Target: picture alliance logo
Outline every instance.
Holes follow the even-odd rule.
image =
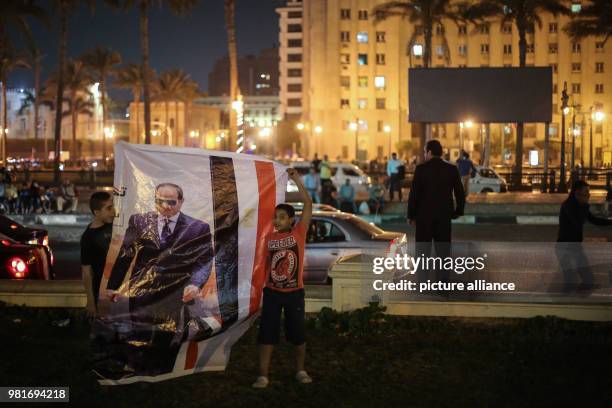
[[[373,259],[373,266],[372,270],[374,274],[381,274],[387,271],[404,271],[413,274],[419,271],[439,271],[441,270],[452,271],[457,274],[461,274],[475,270],[480,271],[484,270],[487,254],[477,257],[449,257],[426,256],[423,254],[417,257],[413,257],[407,254],[398,254],[393,257],[377,257]]]

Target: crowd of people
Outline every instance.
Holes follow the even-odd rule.
[[[30,180],[21,182],[17,182],[13,174],[3,168],[0,171],[0,213],[13,214],[29,214],[62,212],[75,213],[77,209],[78,201],[78,190],[70,180],[64,180],[59,188],[54,188],[42,185],[35,180]]]

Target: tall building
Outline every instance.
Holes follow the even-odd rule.
[[[302,110],[303,64],[304,51],[303,42],[303,19],[302,0],[289,0],[285,7],[281,7],[276,10],[280,17],[279,22],[280,26],[279,37],[279,94],[281,102],[280,115],[282,118],[295,119],[301,119]]]
[[[302,156],[310,156],[316,151],[345,159],[383,157],[396,150],[400,141],[411,141],[415,152],[419,147],[408,119],[408,68],[422,66],[423,36],[419,27],[397,16],[375,24],[373,8],[386,0],[288,0],[285,6],[276,10],[280,15],[280,80],[281,112],[297,114],[304,123]],[[612,45],[596,37],[574,42],[562,31],[571,17],[542,14],[542,27],[535,26],[528,35],[527,66],[552,66],[553,76],[553,118],[550,126],[552,163],[558,163],[561,114],[561,90],[566,82],[570,96],[569,105],[574,107],[567,116],[566,125],[576,136],[576,158],[588,164],[589,138],[592,123],[594,165],[612,164],[612,74]],[[515,25],[501,25],[499,18],[491,20],[482,26],[456,24],[450,20],[435,28],[432,46],[432,67],[519,67],[518,34]],[[498,163],[514,163],[515,123],[491,125],[492,161]],[[537,151],[541,163],[543,155],[544,124],[525,124],[523,161],[527,164],[530,150]],[[441,140],[444,145],[458,152],[460,124],[432,124],[432,136]],[[482,142],[481,126],[477,122],[473,127],[463,129],[466,146],[478,160]],[[288,43],[293,40],[295,45],[295,62],[289,62],[289,56],[294,54]],[[574,13],[580,12],[580,1],[573,1],[571,6]],[[300,83],[300,93],[290,93],[290,86]],[[603,113],[597,116],[601,121],[591,119],[591,111]],[[416,30],[414,47],[407,46]],[[576,124],[575,132],[571,128],[573,118]]]
[[[278,49],[274,47],[263,49],[258,56],[250,55],[239,57],[238,62],[238,80],[241,93],[247,96],[265,96],[278,95],[278,74],[279,70]],[[229,91],[229,58],[226,56],[216,62],[208,78],[208,94],[211,96],[220,96],[227,95]]]

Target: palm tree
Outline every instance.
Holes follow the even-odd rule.
[[[189,116],[193,100],[202,95],[198,90],[198,85],[196,81],[190,79],[190,80],[183,85],[181,92],[181,99],[184,104],[184,145],[187,146],[189,142],[188,143],[190,121],[189,120]]]
[[[166,71],[161,73],[157,82],[158,91],[156,94],[156,99],[164,103],[165,109],[165,138],[164,143],[171,145],[173,144],[173,139],[170,135],[169,116],[169,106],[171,101],[175,101],[175,105],[179,98],[181,90],[186,78],[190,78],[182,70],[174,69],[175,70]],[[175,118],[175,125],[173,131],[178,130],[178,124]]]
[[[41,87],[40,83],[41,79],[41,63],[43,55],[38,47],[33,46],[28,49],[28,58],[34,70],[34,91],[32,104],[34,108],[34,139],[37,140],[39,132],[39,113],[40,99]],[[45,140],[45,159],[47,156],[47,150],[46,137]]]
[[[30,68],[26,58],[22,55],[16,52],[10,45],[6,43],[0,43],[0,81],[2,85],[2,125],[1,132],[2,136],[1,145],[2,155],[1,159],[3,164],[6,163],[6,147],[7,141],[8,119],[7,94],[7,78],[12,71],[18,68]]]
[[[65,85],[65,98],[70,107],[76,107],[78,98],[91,93],[88,88],[94,81],[90,74],[84,65],[82,61],[69,60],[66,65],[66,69],[62,77]],[[58,82],[59,74],[54,73],[48,81],[47,86],[51,94],[56,95],[59,90]],[[72,115],[73,122],[72,125],[72,143],[71,156],[73,160],[76,158],[76,119],[79,118]],[[55,111],[62,110],[60,105],[55,104]],[[62,116],[65,116],[62,111]]]
[[[424,68],[429,68],[432,63],[432,41],[434,33],[434,27],[439,26],[443,28],[446,20],[456,21],[460,19],[460,15],[459,10],[462,5],[452,5],[453,0],[405,0],[401,1],[389,1],[376,6],[373,11],[375,18],[375,23],[386,20],[392,17],[399,17],[408,21],[414,27],[407,46],[407,54],[412,62],[412,49],[418,37],[422,34],[424,39],[423,64]],[[419,138],[421,147],[424,147],[428,134],[425,124],[415,124],[415,132]],[[445,45],[445,56],[448,62],[450,58],[450,54],[445,36],[443,36],[443,41]]]
[[[146,73],[150,72],[149,63],[149,51],[148,18],[149,10],[153,4],[166,4],[173,13],[180,15],[185,14],[192,9],[198,0],[106,0],[107,3],[116,8],[120,8],[127,10],[133,7],[137,7],[139,12],[140,26],[140,36],[142,60],[141,66],[143,87],[145,135],[145,144],[151,144],[151,124],[150,101],[151,97],[150,78]]]
[[[464,16],[467,19],[474,22],[481,22],[486,19],[491,17],[500,19],[502,28],[505,24],[512,24],[516,25],[519,37],[519,67],[526,67],[527,41],[527,33],[532,30],[536,23],[540,29],[542,26],[541,14],[548,12],[556,16],[560,14],[569,14],[570,10],[565,5],[565,0],[482,0],[479,2],[471,5],[466,8]],[[523,121],[517,124],[517,137],[515,147],[515,169],[514,167],[515,178],[514,182],[516,186],[520,186],[522,182],[523,141],[524,125]]]
[[[108,48],[97,47],[81,56],[81,60],[91,72],[94,79],[99,82],[99,87],[101,96],[102,114],[102,126],[103,132],[107,127],[106,82],[108,77],[114,74],[117,65],[121,64],[121,55],[117,52],[113,51]],[[102,161],[106,164],[106,148],[105,135],[102,133]]]
[[[72,125],[72,143],[71,149],[74,153],[74,157],[77,158],[77,153],[76,136],[77,132],[79,115],[84,115],[93,116],[93,111],[94,105],[87,97],[87,99],[81,96],[77,96],[76,98],[68,98],[66,101],[67,109],[61,113],[63,117],[71,117]],[[82,152],[79,152],[80,157]]]
[[[228,53],[230,65],[230,90],[229,94],[230,98],[229,113],[229,125],[228,146],[228,150],[232,150],[237,139],[237,114],[233,107],[233,102],[237,99],[240,92],[238,81],[237,52],[237,48],[235,22],[235,0],[224,0],[224,12],[228,45]]]
[[[132,93],[134,99],[136,128],[136,143],[140,143],[140,130],[139,105],[143,87],[142,71],[140,65],[134,64],[128,64],[118,70],[113,85],[114,86],[121,89],[129,89]],[[149,81],[153,81],[155,78],[155,72],[151,69],[149,69]]]
[[[34,42],[27,18],[28,17],[33,17],[43,23],[48,24],[48,15],[45,9],[28,0],[2,0],[0,3],[0,43],[7,44],[12,44],[9,34],[9,27],[12,27],[19,31],[24,37],[28,46],[32,46]]]
[[[564,31],[575,40],[579,40],[588,37],[603,37],[603,44],[612,36],[612,3],[608,0],[591,0],[591,2],[583,6],[578,16],[564,27]]]
[[[60,108],[56,110],[54,136],[54,182],[59,184],[60,178],[60,171],[59,166],[62,140],[61,136],[62,118],[61,106],[63,106],[64,90],[64,74],[66,70],[68,30],[68,19],[70,14],[77,9],[80,0],[55,0],[55,5],[59,18],[59,53],[57,75],[55,83],[55,95],[56,97],[55,106]]]

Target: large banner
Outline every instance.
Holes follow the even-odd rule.
[[[141,381],[154,382],[202,371],[222,370],[226,367],[232,346],[251,325],[259,308],[265,275],[264,236],[273,230],[272,220],[275,204],[284,202],[287,178],[285,167],[272,161],[253,156],[197,149],[118,143],[115,147],[114,193],[118,216],[113,226],[113,234],[100,290],[99,313],[94,326],[93,339],[97,357],[94,368],[102,384],[123,384]]]

